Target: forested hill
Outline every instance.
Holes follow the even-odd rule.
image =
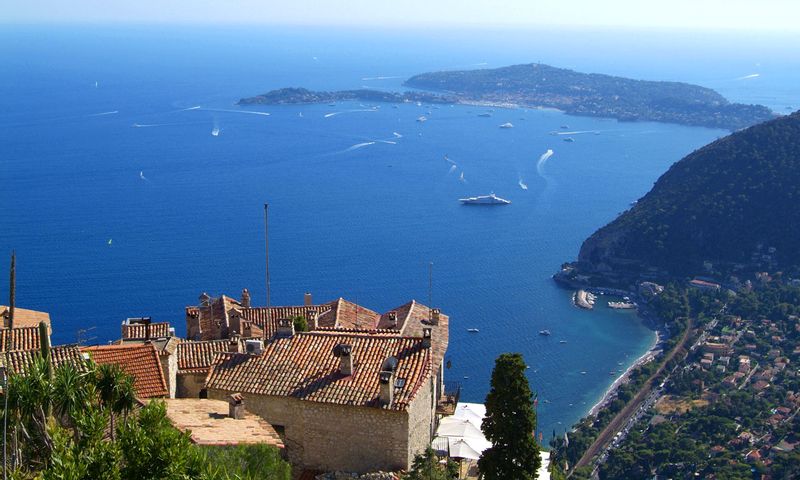
[[[756,268],[766,261],[772,265],[772,271],[800,265],[800,111],[792,114],[739,131],[699,149],[673,165],[637,204],[584,241],[579,256],[581,269],[588,271],[612,270],[617,271],[656,267],[671,274],[695,274],[703,271],[703,262],[707,260],[719,265],[746,264]]]
[[[774,118],[773,114],[766,106],[731,103],[712,89],[680,82],[646,81],[601,74],[588,74],[541,64],[525,64],[492,69],[432,72],[413,76],[404,84],[411,87],[446,92],[464,101],[550,107],[557,108],[574,115],[608,117],[628,121],[657,121],[736,130]]]

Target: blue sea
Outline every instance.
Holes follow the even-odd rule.
[[[733,101],[765,104],[782,113],[799,108],[800,60],[791,47],[797,39],[724,33],[541,30],[533,31],[417,31],[185,26],[106,27],[102,26],[4,26],[0,38],[0,253],[17,252],[17,305],[51,312],[54,343],[102,343],[118,338],[122,319],[148,315],[184,331],[184,306],[195,304],[200,293],[237,295],[247,286],[258,304],[265,304],[263,204],[269,202],[272,304],[299,304],[307,290],[320,302],[343,297],[381,312],[414,299],[440,307],[451,319],[448,380],[462,383],[464,401],[483,402],[495,356],[503,352],[521,351],[530,365],[529,380],[539,396],[539,430],[562,432],[588,411],[622,370],[648,349],[655,336],[633,314],[602,308],[589,312],[572,307],[569,291],[557,288],[550,278],[563,262],[574,259],[584,238],[629,207],[676,160],[727,132],[704,128],[574,117],[550,110],[495,109],[490,119],[477,115],[490,109],[468,106],[364,105],[356,102],[334,105],[236,107],[237,99],[280,87],[400,89],[404,77],[430,70],[491,67],[537,61],[563,67],[649,79],[687,81],[715,88]],[[473,208],[460,205],[457,198],[492,192],[514,202],[503,208]],[[564,126],[575,133],[573,144],[549,133]],[[1,282],[0,298],[8,298],[7,281]],[[427,287],[432,262],[432,291]],[[510,121],[514,129],[497,128]]]

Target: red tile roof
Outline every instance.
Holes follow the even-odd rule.
[[[167,322],[159,322],[148,324],[135,323],[131,324],[122,323],[122,339],[147,339],[164,338],[172,336],[170,332],[170,324]]]
[[[48,332],[50,332],[50,328],[51,322],[49,313],[15,307],[14,320],[14,328],[37,327],[42,320],[48,325]],[[9,312],[9,307],[4,305],[0,305],[0,315],[3,319],[5,327],[8,320]]]
[[[85,347],[80,350],[89,353],[92,360],[98,364],[118,364],[123,371],[134,377],[134,385],[138,397],[143,398],[164,397],[169,396],[162,370],[155,347],[150,343],[137,344],[109,345],[101,346]]]
[[[367,330],[376,329],[381,316],[378,313],[349,301],[340,298],[330,303],[330,310],[320,316],[317,324],[321,327],[352,329]]]
[[[80,371],[86,371],[87,369],[85,361],[79,348],[72,346],[58,346],[51,348],[51,362],[54,368],[67,364],[71,364]],[[38,348],[33,350],[19,350],[6,353],[6,360],[9,370],[14,373],[24,374],[30,366],[36,357],[41,355],[41,351]]]
[[[16,327],[12,329],[5,328],[0,331],[0,351],[11,350],[28,350],[39,349],[41,345],[38,326],[34,327]]]
[[[224,352],[228,352],[231,341],[227,339],[222,340],[200,341],[184,341],[178,344],[177,351],[178,373],[190,373],[207,372],[210,367],[213,363],[217,353]],[[237,346],[237,351],[241,351],[241,347]]]
[[[309,401],[360,406],[379,407],[379,375],[383,362],[393,355],[398,361],[394,377],[405,381],[394,390],[393,403],[382,408],[405,410],[430,374],[430,349],[423,346],[422,339],[383,335],[315,331],[295,334],[292,338],[276,340],[266,345],[262,354],[257,356],[245,354],[220,354],[206,381],[207,388],[235,392],[272,396],[288,396]],[[352,345],[353,375],[345,376],[339,372],[339,359],[333,355],[333,348],[341,344]]]
[[[250,321],[263,330],[263,338],[269,339],[274,335],[277,330],[277,321],[280,319],[290,319],[299,316],[306,318],[312,313],[316,314],[317,318],[331,309],[331,304],[325,304],[321,305],[301,306],[254,307],[241,309],[243,318]]]
[[[413,337],[422,337],[424,328],[432,328],[432,360],[435,368],[439,366],[446,352],[449,341],[449,316],[440,313],[438,323],[434,325],[429,320],[432,315],[431,308],[413,300],[390,311],[396,313],[397,321],[396,329],[404,336]],[[389,311],[381,316],[378,328],[391,328],[392,323],[389,319]]]

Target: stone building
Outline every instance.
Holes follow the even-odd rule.
[[[436,361],[440,364],[446,345],[433,348],[435,339],[431,326],[411,327],[415,320],[415,307],[410,303],[407,314],[392,316],[391,322],[408,322],[409,333],[419,330],[420,336],[404,336],[396,326],[392,329],[378,328],[384,316],[376,314],[372,331],[324,329],[296,334],[289,319],[280,320],[275,336],[264,345],[252,340],[248,343],[247,353],[220,353],[206,380],[208,398],[225,401],[231,394],[240,393],[250,411],[259,415],[272,425],[283,437],[289,460],[300,469],[339,470],[359,472],[408,469],[415,455],[429,446],[435,426],[438,383]]]
[[[183,341],[177,347],[177,353],[176,398],[199,398],[204,389],[205,380],[217,354],[227,352],[236,353],[244,351],[241,340],[235,339],[230,339],[199,341]]]
[[[152,322],[150,317],[141,317],[139,318],[129,318],[122,322],[121,331],[122,338],[114,344],[125,345],[151,343],[156,350],[166,384],[169,398],[175,398],[176,392],[176,378],[178,366],[177,354],[177,346],[182,340],[175,335],[175,331],[168,322]]]

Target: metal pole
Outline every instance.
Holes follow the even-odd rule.
[[[428,300],[429,318],[429,322],[432,322],[432,310],[433,306],[432,301],[432,270],[433,264],[432,260],[429,264],[429,291]]]
[[[4,351],[2,367],[4,404],[3,419],[3,479],[7,480],[7,431],[8,395],[7,358]],[[13,327],[15,308],[15,251],[12,251],[10,271],[10,282],[9,315],[8,325],[9,331],[9,341],[11,338],[11,330]],[[10,342],[6,342],[6,351],[8,351]]]
[[[266,271],[265,275],[266,287],[266,306],[269,307],[271,306],[270,277],[269,266],[269,250],[268,227],[268,203],[264,203],[265,227],[265,263]]]

